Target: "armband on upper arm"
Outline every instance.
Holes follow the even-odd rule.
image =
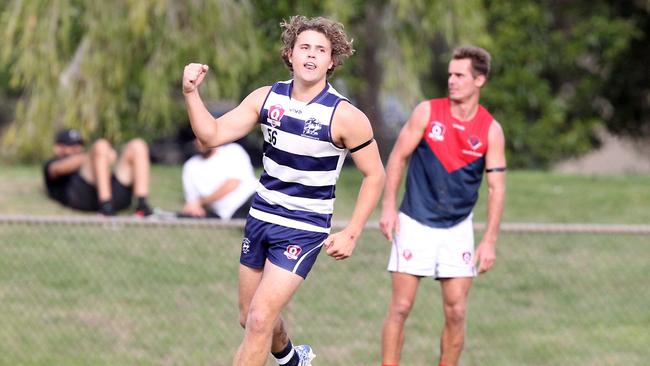
[[[371,139],[361,144],[354,148],[350,149],[350,152],[353,153],[358,151],[362,149],[371,144],[374,140],[374,138],[371,138]]]
[[[497,167],[493,168],[487,169],[485,171],[486,173],[499,172],[504,172],[508,169],[505,167]]]

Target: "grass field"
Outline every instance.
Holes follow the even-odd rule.
[[[242,335],[237,318],[236,268],[242,232],[238,229],[138,224],[63,224],[0,222],[0,365],[227,365]],[[577,365],[646,365],[650,355],[650,314],[647,310],[650,294],[644,287],[650,268],[650,238],[640,234],[503,233],[499,242],[497,267],[475,281],[470,303],[467,341],[462,364],[466,366]],[[352,258],[339,263],[323,255],[285,314],[295,341],[312,343],[318,356],[313,365],[378,365],[381,324],[389,296],[389,278],[385,270],[389,246],[376,229],[365,231]],[[510,172],[506,222],[577,222],[643,224],[650,223],[649,177],[587,177],[550,175],[534,172]],[[408,325],[403,365],[433,365],[442,321],[438,287],[434,280],[424,280]],[[77,214],[44,200],[38,167],[0,167],[0,214]],[[152,203],[170,211],[181,205],[179,168],[155,167]],[[350,214],[358,178],[355,172],[345,171],[339,186],[337,204],[339,220]],[[481,208],[477,209],[477,221],[484,217]]]
[[[0,224],[0,365],[227,365],[242,335],[237,322],[236,270],[241,232],[237,229],[96,225]],[[650,270],[648,237],[581,234],[502,234],[497,267],[475,283],[469,310],[468,336],[463,365],[645,365],[650,356],[648,328],[650,319],[647,307],[650,297],[643,284]],[[376,230],[369,230],[363,235],[353,258],[338,263],[323,255],[285,314],[295,341],[312,343],[318,354],[316,365],[378,365],[380,328],[389,295],[389,277],[384,270],[389,247]],[[425,279],[409,324],[403,365],[431,365],[437,352],[437,338],[442,322],[437,283]]]
[[[504,222],[610,223],[631,224],[650,224],[650,176],[586,176],[551,174],[542,172],[522,171],[513,171],[508,173],[508,188]],[[50,215],[67,214],[80,214],[45,199],[40,167],[36,166],[0,166],[0,214],[41,214]],[[169,211],[178,211],[182,206],[181,169],[176,166],[153,166],[150,201],[153,205]],[[350,216],[356,195],[360,176],[354,169],[343,169],[337,188],[335,219],[343,220]],[[480,196],[475,213],[476,221],[485,221],[485,184]]]

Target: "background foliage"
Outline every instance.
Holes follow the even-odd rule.
[[[493,74],[483,94],[483,102],[505,127],[511,167],[543,168],[562,158],[584,152],[598,144],[593,128],[601,125],[616,133],[637,136],[650,135],[650,85],[647,65],[650,58],[647,41],[650,13],[650,0],[539,1],[359,0],[290,1],[250,0],[198,0],[183,2],[168,0],[127,0],[107,2],[76,0],[0,0],[0,132],[3,146],[1,156],[12,161],[38,161],[49,153],[52,133],[61,126],[77,126],[89,139],[104,136],[117,143],[137,135],[150,141],[173,134],[188,123],[179,86],[184,64],[195,61],[209,64],[212,70],[203,91],[207,100],[239,100],[259,85],[290,77],[279,57],[280,22],[295,14],[326,15],[344,23],[358,52],[330,80],[371,117],[384,156],[390,149],[397,130],[420,99],[446,95],[446,68],[451,50],[458,45],[473,44],[487,48],[493,55]]]
[[[254,31],[250,4],[246,2],[216,1],[179,2],[175,1],[133,1],[99,2],[59,0],[55,1],[9,1],[4,8],[0,22],[3,38],[1,61],[10,71],[9,86],[16,89],[20,95],[15,121],[4,135],[5,145],[24,159],[37,158],[49,151],[49,141],[54,130],[63,126],[77,126],[90,137],[104,136],[114,141],[122,141],[136,135],[152,138],[173,130],[184,119],[179,85],[183,65],[190,60],[201,60],[213,68],[212,76],[218,78],[219,83],[207,83],[207,93],[212,98],[238,98],[241,94],[241,80],[261,67],[258,45],[262,36]]]

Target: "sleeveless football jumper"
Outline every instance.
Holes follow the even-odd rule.
[[[459,121],[451,115],[449,98],[430,99],[430,114],[429,121],[421,140],[412,155],[409,165],[406,186],[406,193],[399,210],[424,225],[437,228],[447,228],[458,224],[470,215],[476,202],[485,167],[485,156],[488,145],[488,133],[494,117],[480,104],[475,118],[467,121]]]
[[[332,142],[331,124],[336,108],[340,102],[347,100],[328,83],[322,91],[310,102],[303,102],[290,98],[293,82],[289,80],[273,84],[261,110],[259,122],[264,139],[263,150],[263,170],[250,212],[251,216],[259,220],[301,230],[329,233],[331,226],[335,195],[335,185],[338,178],[348,150],[337,146]]]

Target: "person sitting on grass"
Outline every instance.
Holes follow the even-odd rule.
[[[180,217],[198,217],[219,218],[224,220],[235,219],[243,219],[247,217],[257,186],[257,179],[248,153],[238,143],[231,143],[213,148],[208,148],[201,144],[199,140],[195,138],[194,143],[197,153],[184,163],[182,171],[182,180],[185,202]]]
[[[47,196],[67,207],[83,211],[96,212],[106,216],[113,216],[119,211],[130,208],[134,194],[138,202],[133,214],[143,217],[154,213],[146,200],[149,192],[150,166],[148,146],[143,139],[134,139],[128,142],[119,156],[108,141],[102,138],[95,141],[87,151],[79,131],[75,129],[63,129],[56,134],[54,149],[55,156],[46,162],[43,167]]]

